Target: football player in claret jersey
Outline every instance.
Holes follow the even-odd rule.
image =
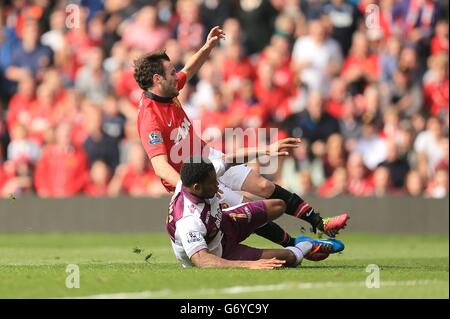
[[[216,196],[219,185],[217,178],[223,175],[232,164],[238,153],[245,161],[254,156],[266,155],[279,156],[287,155],[287,152],[280,152],[281,148],[295,148],[299,139],[289,138],[280,141],[278,145],[279,149],[253,150],[243,149],[232,155],[210,161],[194,157],[183,164],[181,171],[181,179],[178,183],[170,205],[167,223],[167,228],[175,255],[184,267],[196,266],[203,268],[215,267],[265,269],[274,269],[282,266],[293,267],[298,266],[304,258],[316,261],[327,257],[344,249],[343,243],[335,239],[316,240],[303,236],[297,240],[294,245],[281,249],[260,249],[248,246],[241,243],[256,230],[269,221],[277,218],[285,212],[286,206],[283,200],[277,199],[260,200],[241,204],[231,208],[222,210],[220,206],[220,201]]]
[[[169,192],[173,192],[179,180],[182,163],[188,158],[194,155],[202,155],[212,160],[223,156],[222,152],[209,147],[194,133],[191,122],[185,113],[177,98],[179,92],[208,58],[212,50],[225,35],[222,29],[216,25],[209,33],[206,42],[187,62],[183,69],[177,73],[165,51],[152,52],[144,55],[135,61],[134,78],[143,90],[138,113],[138,129],[141,142],[149,157],[156,174],[161,178],[163,184]],[[229,168],[219,179],[220,189],[222,193],[221,201],[231,207],[247,201],[239,191],[244,191],[257,196],[268,199],[282,199],[286,206],[286,213],[311,223],[314,233],[318,229],[331,237],[335,236],[340,229],[344,228],[349,217],[347,213],[332,218],[323,218],[304,200],[297,195],[268,180],[246,165],[242,164]],[[295,240],[278,225],[271,221],[256,230],[257,234],[285,247],[294,245]]]

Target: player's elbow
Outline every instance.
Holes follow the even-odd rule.
[[[166,163],[163,159],[157,158],[152,158],[151,161],[153,169],[156,175],[160,178],[165,179],[166,176],[167,178],[167,171],[168,173],[167,166],[167,161]]]
[[[157,167],[153,167],[154,171],[156,176],[162,179],[164,179],[164,178],[166,174],[165,175],[165,170]]]

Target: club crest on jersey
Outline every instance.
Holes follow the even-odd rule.
[[[159,144],[159,143],[163,143],[163,140],[162,135],[160,131],[153,131],[155,132],[150,132],[148,135],[149,140],[148,143],[152,145]]]

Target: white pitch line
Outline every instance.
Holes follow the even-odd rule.
[[[233,295],[237,294],[258,292],[277,291],[289,289],[297,289],[302,290],[328,288],[355,287],[365,287],[365,281],[354,281],[352,282],[317,282],[295,283],[285,283],[270,285],[242,286],[236,286],[225,288],[216,289],[212,288],[208,289],[202,289],[190,291],[176,291],[167,289],[156,291],[128,292],[107,294],[100,294],[74,298],[81,299],[139,299],[143,298],[147,299],[156,298],[160,298],[175,294],[181,294],[185,293],[191,295],[205,295],[226,294]],[[407,281],[381,281],[380,286],[382,287],[411,286],[425,286],[447,281],[433,280],[411,280]]]

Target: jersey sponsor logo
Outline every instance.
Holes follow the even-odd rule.
[[[218,207],[211,207],[211,215],[214,219],[215,217],[215,221],[214,221],[217,228],[220,228],[222,217],[222,211],[219,205],[216,206]]]
[[[190,122],[190,121],[186,118],[185,117],[181,125],[176,131],[176,135],[174,139],[171,137],[175,144],[176,145],[182,140],[186,138],[189,135],[191,123]]]
[[[201,242],[203,239],[200,232],[196,231],[192,232],[188,232],[186,235],[187,237],[187,241],[189,244],[197,242]]]
[[[162,135],[160,131],[153,131],[148,134],[149,142],[148,140],[149,144],[153,145],[163,143],[163,140]]]

